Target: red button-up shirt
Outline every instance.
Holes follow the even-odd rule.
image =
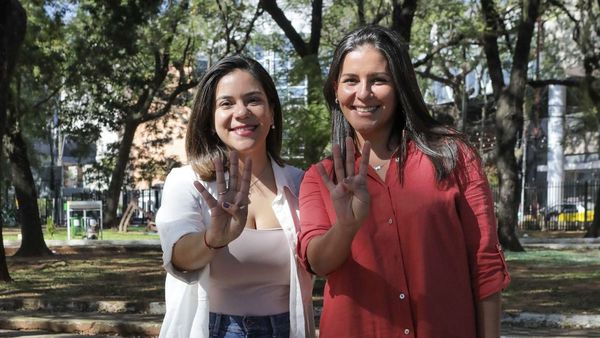
[[[364,222],[353,240],[349,257],[338,269],[328,275],[324,293],[324,305],[320,323],[320,337],[376,337],[463,338],[476,337],[476,302],[505,288],[510,280],[498,241],[491,191],[478,159],[463,146],[454,173],[440,183],[436,183],[434,166],[427,156],[409,142],[403,184],[399,182],[397,162],[392,160],[383,182],[373,168],[369,168],[368,187],[371,197],[371,208],[368,219]],[[301,230],[298,247],[299,255],[306,268],[310,269],[307,258],[307,246],[312,238],[324,234],[337,219],[327,190],[314,166],[306,172],[300,191],[300,212]],[[323,160],[324,167],[331,173],[333,165],[331,160]]]

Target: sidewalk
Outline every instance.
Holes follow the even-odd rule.
[[[8,302],[0,300],[0,337],[63,337],[154,337],[158,336],[164,311],[164,302],[108,302],[104,301],[82,302],[71,302],[67,300],[61,304],[51,304],[35,299],[23,299],[19,301]],[[571,315],[528,313],[524,312],[517,314],[505,314],[502,320],[502,337],[508,338],[529,337],[600,337],[600,315]],[[68,248],[74,252],[88,250],[114,252],[115,248],[119,250],[134,251],[160,248],[160,241],[88,241],[84,240],[58,241],[48,240],[49,248]],[[600,248],[600,239],[571,238],[567,239],[546,239],[523,238],[521,242],[525,248],[542,248],[563,249],[570,248],[583,249]],[[4,241],[6,249],[16,249],[20,243]]]

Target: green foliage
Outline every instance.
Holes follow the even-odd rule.
[[[585,251],[585,252],[570,250],[529,250],[525,252],[506,252],[506,258],[509,263],[514,262],[528,262],[540,266],[568,267],[569,266],[585,266],[591,264],[600,264],[600,251]]]
[[[131,160],[132,168],[136,173],[134,179],[137,183],[146,182],[148,187],[152,187],[156,180],[163,183],[168,173],[174,168],[182,165],[181,160],[176,156],[170,156],[165,153],[164,145],[168,144],[174,139],[184,139],[185,130],[174,127],[174,124],[170,124],[167,119],[160,119],[162,120],[149,122],[145,126],[143,138],[141,144],[134,147],[133,155]]]
[[[55,233],[56,233],[56,228],[52,216],[48,216],[46,219],[46,231],[51,238],[53,238]]]

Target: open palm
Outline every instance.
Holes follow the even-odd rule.
[[[238,157],[237,152],[231,150],[230,154],[229,183],[225,179],[224,168],[220,159],[216,159],[214,162],[216,174],[217,192],[217,198],[213,197],[200,182],[194,182],[194,185],[210,208],[211,216],[211,221],[207,228],[206,237],[207,242],[216,247],[226,245],[239,236],[245,227],[248,213],[248,207],[247,209],[252,164],[250,159],[246,160],[240,184],[238,184]]]
[[[339,145],[334,145],[333,150],[333,157],[335,176],[338,182],[333,182],[320,162],[317,166],[318,170],[324,183],[328,188],[334,209],[336,213],[336,225],[345,226],[357,231],[361,224],[367,217],[369,212],[371,199],[367,187],[367,175],[369,162],[370,146],[368,141],[363,145],[362,156],[359,166],[359,172],[355,176],[355,148],[352,140],[349,136],[346,140],[346,159],[343,163]]]

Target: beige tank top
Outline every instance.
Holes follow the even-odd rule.
[[[289,246],[282,229],[257,230],[246,228],[239,237],[217,252],[210,264],[210,277],[211,283],[209,296],[210,312],[244,316],[263,316],[289,312],[290,262]]]

